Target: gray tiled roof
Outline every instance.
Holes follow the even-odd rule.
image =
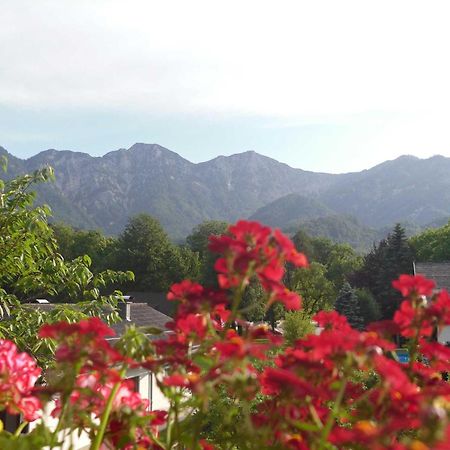
[[[123,320],[111,326],[115,331],[119,335],[123,334],[126,326],[133,324],[139,327],[152,327],[167,331],[165,326],[172,318],[158,311],[150,306],[146,303],[129,303],[130,307],[130,321]],[[49,304],[27,303],[22,306],[43,309],[41,310],[48,311],[54,308],[58,304]]]
[[[450,291],[450,262],[415,262],[415,273],[423,275],[426,277],[435,281],[438,289],[445,289]]]
[[[145,303],[131,303],[130,306],[131,309],[130,314],[130,321],[121,320],[122,321],[111,326],[118,335],[122,334],[126,326],[130,324],[134,324],[138,327],[153,327],[158,328],[164,331],[167,323],[172,320],[170,317],[156,310]]]
[[[153,308],[168,316],[174,317],[177,305],[177,302],[167,300],[167,292],[141,291],[133,291],[131,292],[125,292],[132,297],[136,303],[146,303]]]

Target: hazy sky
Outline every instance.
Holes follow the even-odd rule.
[[[17,156],[27,157],[47,148],[80,150],[97,155],[138,142],[158,143],[197,163],[219,155],[254,150],[299,168],[334,172],[360,170],[403,154],[412,154],[422,157],[438,154],[450,155],[450,1],[355,0],[258,1],[84,0],[0,0],[0,144]]]

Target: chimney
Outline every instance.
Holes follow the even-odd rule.
[[[129,296],[124,296],[124,302],[120,301],[118,304],[118,310],[120,318],[124,321],[131,321],[131,306],[132,302],[130,300],[133,298]]]

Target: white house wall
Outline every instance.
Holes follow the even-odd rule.
[[[127,374],[127,378],[132,378],[139,377],[139,393],[142,398],[150,401],[150,408],[153,410],[166,410],[170,407],[167,399],[162,393],[158,387],[156,377],[151,373],[142,369],[130,370]],[[61,447],[55,448],[58,450],[87,450],[90,445],[90,440],[88,435],[83,432],[79,437],[78,432],[66,437],[65,441]],[[30,432],[34,428],[42,421],[53,431],[57,424],[57,420],[49,415],[55,406],[54,402],[49,402],[43,412],[41,419],[34,422],[30,423],[29,428]],[[65,433],[62,430],[61,437],[62,439]]]

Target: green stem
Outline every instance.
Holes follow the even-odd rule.
[[[173,404],[174,417],[174,421],[173,432],[174,432],[171,436],[169,447],[169,449],[173,448],[174,444],[176,443],[176,439],[179,438],[180,433],[179,428],[179,417],[178,402],[178,398],[177,393]]]
[[[14,434],[14,437],[17,438],[18,438],[21,433],[26,426],[27,426],[29,422],[28,421],[24,421],[19,425]]]
[[[239,306],[240,306],[245,289],[248,281],[252,272],[252,266],[251,264],[247,273],[237,288],[234,293],[231,310],[231,313],[224,328],[229,328],[230,326],[236,318]]]
[[[193,437],[193,448],[195,448],[194,446],[199,442],[199,438],[201,429],[201,418],[197,417],[195,423]],[[203,416],[204,415],[203,411],[201,411],[201,415]]]
[[[68,402],[69,402],[67,398],[63,405],[59,419],[56,427],[52,434],[50,442],[50,450],[52,450],[57,442],[58,442],[58,435],[61,430],[62,425],[64,422],[65,417],[67,409]]]
[[[412,343],[409,347],[410,351],[408,368],[411,376],[413,376],[413,366],[416,359],[418,355],[418,347],[420,335],[420,333],[424,319],[423,317],[422,317],[417,327]],[[416,299],[413,304],[417,314],[418,311],[420,307],[420,305],[417,299]]]
[[[167,423],[166,442],[166,447],[169,448],[170,448],[171,445],[172,433],[173,424],[172,415],[173,404],[171,402],[171,406],[168,413],[167,419]]]
[[[89,450],[99,450],[102,443],[111,412],[112,410],[113,402],[119,389],[121,385],[122,381],[118,381],[120,382],[115,383],[113,387],[106,403],[105,408],[102,415],[98,431],[92,444]],[[123,367],[120,373],[120,378],[122,379],[126,372],[126,367]]]
[[[323,448],[327,442],[329,434],[340,409],[342,401],[344,397],[345,391],[347,384],[347,379],[344,379],[338,393],[334,404],[332,410],[327,419],[327,422],[322,430],[320,446],[319,448]]]
[[[310,414],[314,422],[320,431],[321,430],[323,429],[323,424],[314,406],[311,402],[308,402],[308,406],[309,408]]]
[[[246,287],[249,281],[254,274],[254,270],[255,262],[250,262],[246,272],[241,281],[238,287],[234,291],[233,300],[232,302],[231,313],[225,325],[225,329],[229,328],[235,319]]]
[[[57,425],[51,436],[50,445],[50,450],[54,449],[55,441],[58,442],[58,435],[61,430],[63,424],[66,416],[69,403],[70,394],[66,394],[63,398],[62,403],[62,408]],[[72,391],[73,391],[75,384],[76,379],[80,372],[82,365],[83,365],[82,361],[78,361],[75,366],[75,372],[74,379],[72,387]]]

